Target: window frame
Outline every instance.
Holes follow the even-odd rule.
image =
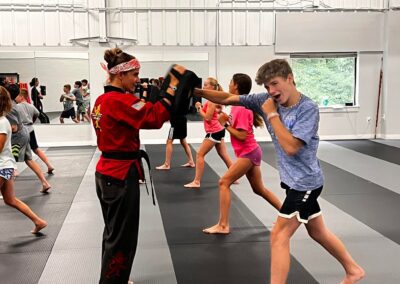
[[[357,52],[315,52],[311,53],[290,53],[290,65],[293,66],[293,60],[296,59],[321,58],[343,58],[350,57],[355,59],[354,66],[354,89],[353,96],[352,105],[348,106],[344,105],[332,105],[324,106],[317,102],[319,108],[321,112],[357,112],[359,109],[358,88],[359,90],[358,81],[359,74],[358,71],[359,57]]]

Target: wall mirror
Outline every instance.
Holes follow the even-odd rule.
[[[40,100],[43,106],[43,111],[49,119],[49,124],[60,124],[60,115],[64,108],[63,102],[60,102],[60,97],[63,92],[64,85],[68,84],[72,87],[71,91],[73,90],[75,81],[80,81],[84,79],[88,80],[90,86],[88,52],[72,52],[68,51],[64,52],[58,51],[54,52],[46,51],[0,51],[0,73],[17,74],[20,82],[27,87],[31,96],[31,87],[29,84],[33,78],[38,78],[39,82],[37,89],[43,93],[43,98]],[[70,119],[65,118],[64,121],[65,124],[76,124]],[[89,124],[87,121],[81,122],[79,124]],[[45,92],[42,92],[44,88],[40,86],[45,86]],[[74,107],[76,111],[76,104],[74,101]],[[36,125],[41,123],[38,119]]]

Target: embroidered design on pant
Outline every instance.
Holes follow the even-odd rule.
[[[117,252],[115,256],[111,259],[108,269],[109,270],[105,273],[105,277],[109,279],[110,278],[114,276],[119,277],[120,275],[121,270],[126,270],[127,268],[127,266],[123,264],[125,263],[127,259],[122,252]]]

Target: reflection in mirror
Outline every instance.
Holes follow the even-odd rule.
[[[46,51],[22,52],[0,51],[0,77],[8,77],[11,81],[13,76],[1,75],[3,73],[14,74],[14,78],[18,78],[21,88],[28,88],[31,101],[42,113],[36,123],[42,123],[59,124],[61,113],[72,105],[75,111],[80,110],[80,123],[88,124],[87,117],[90,104],[90,89],[88,52],[50,52]],[[63,96],[67,84],[71,86],[71,93],[77,95],[71,103]],[[64,118],[64,123],[73,124],[77,123],[70,118]],[[82,80],[87,80],[87,82],[82,84]],[[82,115],[84,119],[82,123]],[[71,115],[71,110],[68,111]],[[75,121],[78,121],[77,116]]]

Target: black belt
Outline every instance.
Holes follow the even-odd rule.
[[[146,162],[148,166],[149,175],[150,179],[150,183],[152,194],[153,205],[156,205],[155,200],[154,186],[151,173],[151,169],[150,160],[148,154],[143,150],[138,150],[140,151],[126,152],[102,152],[102,156],[105,158],[109,159],[124,160],[139,160],[144,159]],[[146,189],[147,193],[149,194],[148,186],[146,180],[142,163],[140,163],[140,166],[143,172],[143,176],[145,181]]]
[[[141,151],[145,152],[142,150],[138,151],[130,152],[102,152],[102,156],[105,158],[111,159],[122,160],[134,160],[139,159],[141,158],[141,154],[140,151]]]

